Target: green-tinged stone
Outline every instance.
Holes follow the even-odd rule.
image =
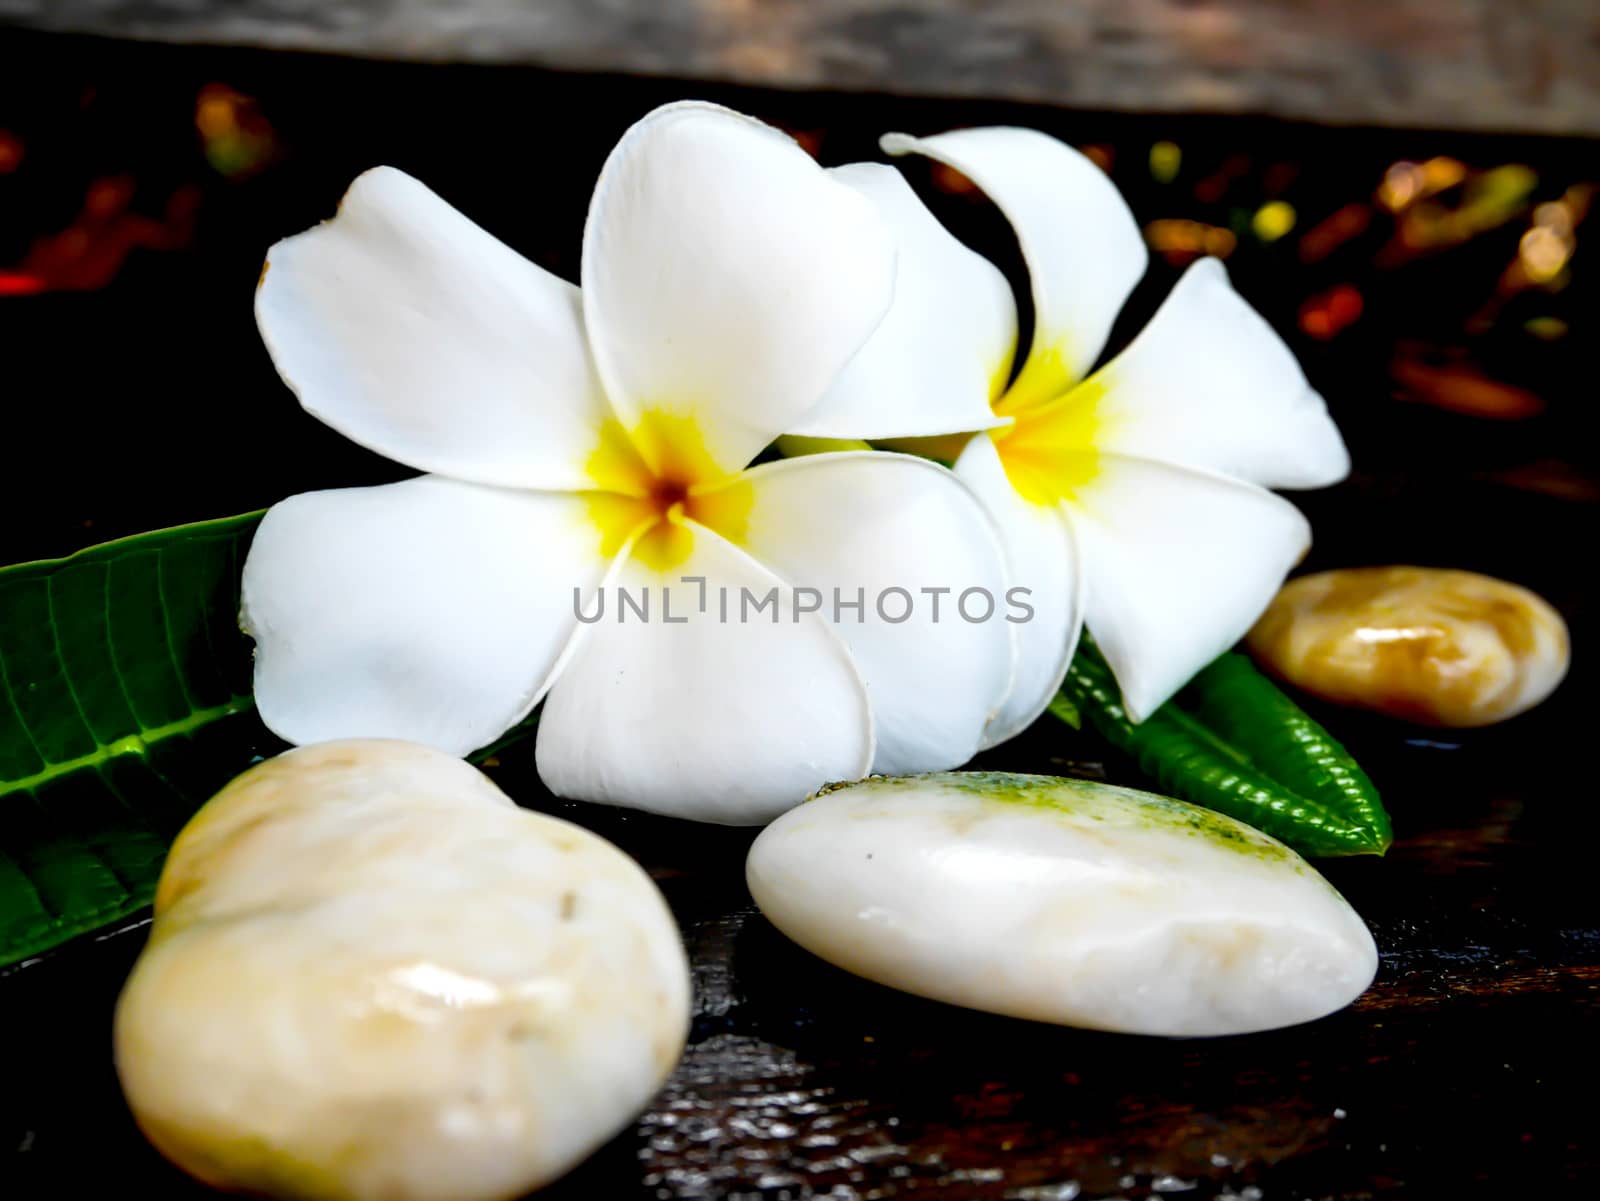
[[[1340,743],[1239,654],[1226,654],[1201,671],[1186,689],[1140,724],[1130,721],[1109,668],[1096,649],[1085,641],[1072,662],[1060,693],[1098,734],[1127,755],[1166,792],[1250,824],[1309,857],[1384,853],[1392,839],[1390,821],[1372,782]]]
[[[1040,807],[1098,822],[1125,827],[1141,826],[1185,832],[1239,854],[1271,860],[1290,861],[1299,869],[1303,862],[1284,844],[1245,823],[1204,807],[1159,794],[1087,780],[1031,774],[986,771],[937,773],[906,777],[875,776],[855,784],[833,784],[816,794],[820,796],[869,785],[879,793],[914,792],[935,788],[1007,804]]]
[[[779,818],[755,840],[747,862],[747,881],[756,903],[776,927],[818,956],[864,977],[923,996],[1015,1017],[1133,1033],[1182,1036],[1238,1034],[1312,1020],[1346,1005],[1370,983],[1378,961],[1372,937],[1348,903],[1292,850],[1242,823],[1183,801],[1090,781],[990,771],[875,778],[832,788]]]

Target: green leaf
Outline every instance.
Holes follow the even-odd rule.
[[[281,747],[256,719],[250,697],[251,645],[237,626],[240,570],[259,512],[121,539],[61,559],[0,568],[0,965],[15,962],[134,912],[149,903],[167,847],[176,832],[198,806],[252,760]]]
[[[1111,671],[1095,647],[1086,642],[1077,652],[1060,695],[1114,746],[1130,755],[1167,792],[1242,820],[1309,856],[1383,854],[1392,840],[1390,823],[1374,785],[1344,748],[1242,655],[1227,653],[1199,673],[1185,690],[1137,726],[1128,719]]]
[[[252,644],[237,626],[242,564],[261,512],[138,535],[85,550],[64,559],[0,568],[0,968],[135,913],[150,903],[171,840],[198,808],[238,773],[286,746],[262,726],[251,700]],[[527,737],[538,725],[535,714],[471,757],[476,763]]]
[[[1050,713],[1075,730],[1081,730],[1083,722],[1082,714],[1078,704],[1067,695],[1067,691],[1063,689],[1052,698],[1048,706]]]

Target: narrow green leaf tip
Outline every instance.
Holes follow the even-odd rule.
[[[1073,722],[1053,703],[1050,711],[1077,728],[1084,717],[1103,738],[1127,754],[1167,792],[1254,825],[1309,857],[1384,854],[1393,839],[1390,821],[1374,785],[1346,750],[1242,655],[1227,653],[1201,671],[1184,691],[1137,726],[1129,720],[1110,669],[1096,648],[1086,642],[1075,656],[1058,698],[1081,721]]]

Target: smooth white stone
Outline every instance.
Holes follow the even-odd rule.
[[[494,1201],[518,1196],[564,1173],[629,1122],[665,1080],[686,1044],[690,989],[687,963],[673,917],[645,872],[609,843],[567,822],[521,810],[474,768],[441,752],[397,742],[351,741],[300,748],[251,769],[220,792],[180,834],[160,879],[151,938],[121,995],[115,1022],[116,1068],[140,1128],[163,1153],[198,1178],[220,1187],[321,1201]]]
[[[1371,983],[1377,964],[1375,944],[1357,913],[1310,865],[1281,843],[1227,817],[1168,798],[1089,782],[990,773],[949,773],[911,778],[876,778],[831,789],[777,819],[752,845],[747,865],[748,887],[774,926],[816,955],[855,974],[914,994],[1001,1014],[1103,1030],[1175,1036],[1236,1034],[1305,1022],[1346,1006]]]

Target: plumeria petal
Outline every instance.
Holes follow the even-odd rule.
[[[271,508],[257,531],[244,569],[242,626],[256,641],[255,698],[263,720],[277,735],[298,744],[352,737],[399,738],[462,754],[487,744],[527,714],[539,698],[575,628],[574,588],[587,592],[599,582],[607,565],[579,496],[503,490],[427,476],[390,485],[296,495]]]
[[[983,742],[984,748],[1003,742],[1027,727],[1044,711],[1060,687],[1076,647],[1083,623],[1084,588],[1072,531],[1059,505],[1037,504],[1023,498],[1008,479],[991,437],[982,433],[971,440],[955,465],[955,472],[978,495],[998,526],[1009,567],[1009,588],[1027,589],[1015,598],[1030,607],[1031,615],[1013,625],[1016,643],[1016,669],[1010,693],[989,724]],[[1015,616],[1024,617],[1023,610],[1013,609]]]
[[[259,328],[278,369],[309,413],[371,450],[421,470],[488,484],[550,488],[588,487],[584,461],[597,447],[601,420],[609,414],[590,364],[577,289],[524,259],[463,216],[423,185],[396,169],[379,167],[362,174],[350,187],[335,218],[271,248],[255,302]]]
[[[1148,254],[1137,223],[1117,189],[1101,169],[1079,152],[1040,131],[1011,127],[994,127],[956,131],[925,138],[890,133],[881,140],[887,154],[920,153],[956,169],[976,183],[1003,211],[1015,231],[1028,266],[1035,309],[1035,328],[1028,358],[1011,391],[1014,404],[1048,400],[1085,375],[1100,354],[1117,313],[1147,267]]]
[[[775,437],[797,426],[881,320],[893,296],[894,242],[871,201],[827,174],[791,139],[766,125],[710,104],[686,103],[659,108],[630,129],[612,152],[598,180],[585,231],[582,272],[584,306],[596,365],[624,426],[635,430],[656,414],[668,417],[677,431],[691,423],[705,453],[724,474],[741,468]],[[656,453],[648,436],[639,440],[647,458]]]
[[[1015,304],[1008,284],[998,269],[954,238],[922,203],[898,171],[881,164],[859,163],[833,169],[833,175],[872,200],[896,234],[898,250],[894,303],[874,335],[842,371],[818,407],[791,431],[816,437],[893,438],[936,435],[987,428],[997,423],[988,403],[1007,382],[1017,336]]]
[[[1005,610],[1006,570],[994,528],[977,500],[950,472],[921,459],[872,451],[808,456],[759,466],[742,477],[753,497],[740,544],[792,586],[809,589],[849,651],[867,687],[878,739],[873,772],[900,775],[947,769],[963,763],[978,749],[986,724],[1007,693],[1011,672],[1011,639]]]
[[[796,804],[824,783],[866,775],[873,758],[872,720],[865,688],[843,643],[815,613],[796,616],[793,592],[751,556],[707,529],[691,526],[692,549],[668,571],[652,569],[636,555],[624,563],[614,580],[634,601],[649,596],[650,620],[641,621],[610,586],[601,620],[584,628],[541,713],[536,759],[543,781],[559,795],[725,824],[762,824]],[[700,608],[701,586],[683,579],[704,579],[705,609]]]
[[[1347,475],[1351,461],[1322,398],[1311,387],[1292,353],[1265,320],[1238,295],[1218,259],[1201,259],[1186,272],[1152,320],[1123,353],[1095,375],[1089,387],[1100,394],[1096,443],[1100,448],[1220,472],[1270,487],[1305,488],[1332,484]]]
[[[1068,508],[1088,578],[1087,625],[1118,679],[1126,709],[1136,722],[1147,717],[1211,660],[1238,641],[1255,621],[1311,541],[1307,521],[1290,502],[1253,485],[1175,465],[1114,455],[1101,455],[1094,476]]]

